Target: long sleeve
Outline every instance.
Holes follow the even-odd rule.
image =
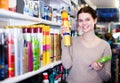
[[[99,71],[98,72],[98,73],[103,80],[106,81],[110,79],[111,77],[111,60],[106,63],[105,64],[103,69]],[[112,56],[111,49],[109,45],[105,48],[103,55],[103,56],[107,56],[105,55],[109,56],[108,55],[111,56]]]
[[[68,69],[72,66],[72,55],[71,57],[72,53],[72,46],[64,46],[63,42],[63,38],[62,41],[62,45],[61,43],[62,47],[62,63],[65,68]]]

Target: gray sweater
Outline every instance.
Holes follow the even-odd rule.
[[[98,71],[93,70],[88,68],[89,65],[93,62],[97,60],[97,59],[102,57],[106,55],[110,55],[111,57],[111,49],[109,45],[106,41],[101,39],[101,41],[97,46],[90,48],[85,47],[82,43],[80,39],[81,38],[75,37],[74,37],[70,40],[72,41],[72,45],[69,47],[65,47],[62,42],[62,62],[63,66],[67,69],[71,68],[69,74],[67,78],[67,82],[70,83],[101,83],[104,81],[102,80],[107,81],[109,78],[110,80],[111,74],[111,61],[110,61],[106,63],[105,64],[103,69]]]

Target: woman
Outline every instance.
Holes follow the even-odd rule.
[[[86,6],[85,6],[78,11],[77,16],[77,20],[79,27],[81,27],[83,34],[80,36],[76,37],[72,37],[71,42],[71,46],[67,47],[63,45],[63,40],[62,43],[62,63],[65,68],[66,69],[70,69],[69,76],[68,74],[67,81],[69,83],[101,83],[110,79],[111,77],[110,69],[111,61],[106,62],[108,63],[103,64],[96,62],[98,59],[104,56],[109,55],[111,58],[111,50],[109,45],[105,40],[101,39],[95,35],[94,29],[95,25],[97,22],[97,18],[96,11],[91,8],[92,7]],[[62,34],[68,30],[63,26],[61,28],[61,32]]]

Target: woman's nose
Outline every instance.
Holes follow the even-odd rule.
[[[86,23],[86,21],[82,21],[82,24],[85,25]]]

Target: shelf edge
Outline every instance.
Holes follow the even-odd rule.
[[[12,78],[8,78],[2,81],[0,81],[0,83],[13,83],[21,81],[33,76],[42,72],[48,69],[53,68],[53,67],[58,65],[62,63],[61,59],[60,61],[57,61],[53,63],[51,63],[47,65],[42,67],[38,70],[29,72],[18,76]]]

